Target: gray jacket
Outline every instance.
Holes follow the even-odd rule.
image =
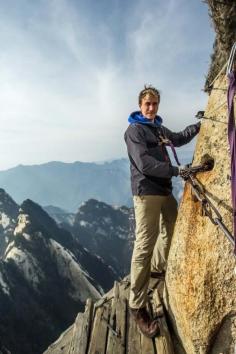
[[[151,123],[149,124],[144,124],[137,123],[133,124],[130,124],[126,131],[124,136],[127,147],[128,154],[130,162],[131,178],[131,186],[133,195],[169,195],[172,191],[171,177],[178,175],[179,168],[172,165],[165,145],[163,142],[163,138],[170,140],[174,146],[178,147],[188,143],[196,136],[200,129],[200,123],[188,126],[186,129],[178,133],[171,132],[170,130],[163,126],[158,126]]]

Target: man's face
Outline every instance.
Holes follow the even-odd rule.
[[[159,104],[159,97],[148,94],[142,98],[141,104],[139,105],[141,112],[145,118],[152,120],[154,119],[157,113]]]

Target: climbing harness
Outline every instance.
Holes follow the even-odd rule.
[[[230,150],[231,160],[231,192],[232,196],[233,216],[233,223],[234,233],[235,247],[234,251],[236,256],[236,129],[235,125],[234,106],[234,99],[236,91],[236,69],[235,65],[236,57],[236,41],[232,48],[229,59],[227,67],[227,74],[229,82],[228,90],[227,94],[228,114],[228,138]]]

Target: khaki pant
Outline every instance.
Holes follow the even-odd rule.
[[[146,195],[144,196],[134,196],[134,205],[136,225],[136,239],[135,241],[131,264],[131,282],[129,306],[136,309],[145,306],[147,299],[147,293],[150,274],[150,270],[160,272],[166,269],[166,265],[168,254],[177,214],[177,203],[173,195],[166,196],[152,195]]]

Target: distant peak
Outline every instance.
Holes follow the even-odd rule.
[[[5,213],[12,218],[16,218],[18,214],[19,206],[3,188],[0,188],[0,212],[4,212]]]
[[[104,202],[100,201],[96,199],[91,198],[86,201],[82,203],[79,209],[80,211],[80,209],[95,208],[113,208],[110,205]]]
[[[53,228],[57,227],[55,222],[40,205],[36,203],[29,199],[26,199],[21,205],[21,213],[24,214],[28,215],[28,217],[33,228],[41,229],[47,229],[48,227]]]

